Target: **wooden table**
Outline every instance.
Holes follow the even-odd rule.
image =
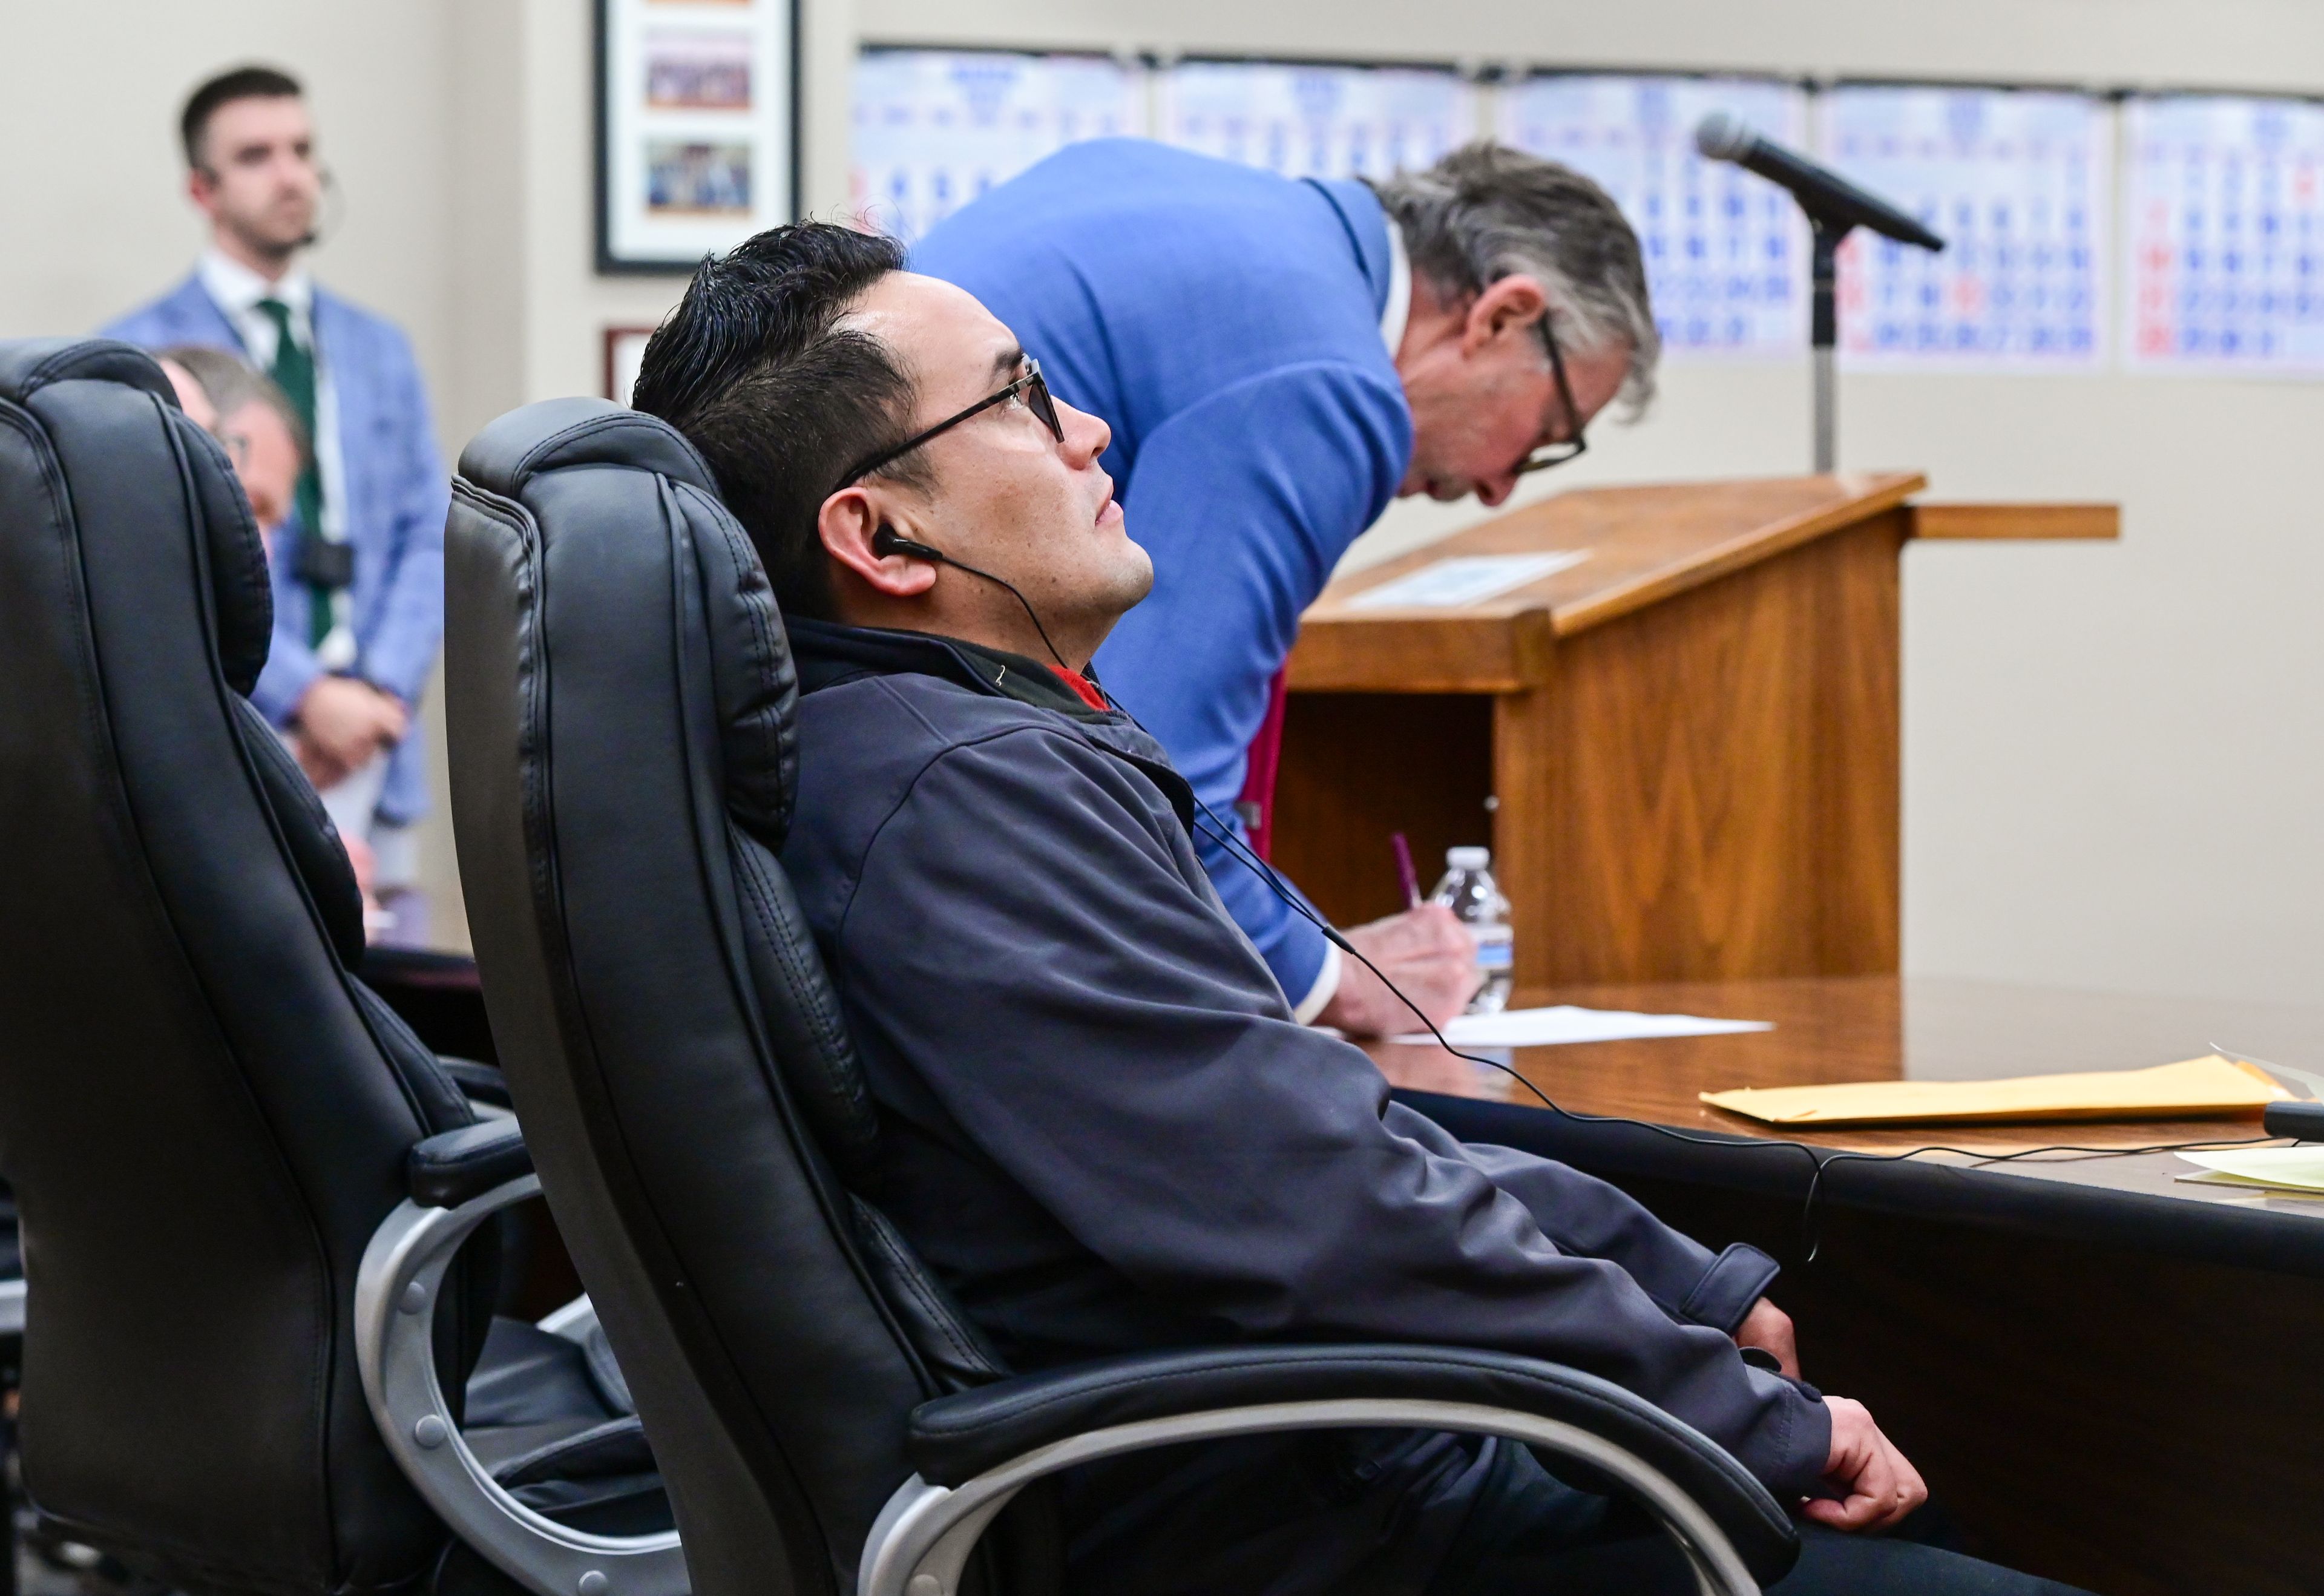
[[[1785,1263],[1774,1295],[1798,1319],[1807,1376],[1827,1390],[1864,1398],[1963,1526],[1974,1550],[2112,1596],[2293,1596],[2324,1582],[2324,1201],[2178,1184],[2194,1167],[2167,1153],[1991,1158],[2061,1144],[2113,1150],[2191,1140],[2260,1138],[2255,1122],[2217,1121],[1780,1133],[1700,1103],[1702,1090],[1871,1079],[1965,1079],[2164,1064],[2222,1047],[2305,1068],[2324,1066],[2324,1009],[2113,996],[1961,981],[1853,977],[1566,987],[1520,993],[1521,1001],[1775,1021],[1767,1033],[1513,1050],[1508,1064],[1560,1106],[1584,1114],[1632,1116],[1706,1139],[1701,1143],[1553,1113],[1510,1077],[1422,1046],[1368,1046],[1400,1094],[1467,1139],[1525,1147],[1610,1178],[1711,1246],[1749,1240]],[[1963,1149],[1890,1162],[1865,1159],[1933,1143]]]

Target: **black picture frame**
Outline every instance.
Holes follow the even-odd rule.
[[[595,272],[608,276],[680,276],[691,273],[706,250],[672,250],[665,253],[620,252],[614,244],[613,99],[617,86],[612,83],[614,8],[644,2],[641,0],[596,0],[594,8],[593,73],[594,80],[594,240]],[[782,14],[777,23],[784,32],[788,66],[783,135],[787,149],[775,171],[786,188],[778,203],[761,213],[761,226],[797,219],[802,212],[804,97],[802,0],[700,0],[701,10],[724,5],[738,10],[776,9]]]

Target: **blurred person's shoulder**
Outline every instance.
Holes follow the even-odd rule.
[[[189,271],[161,292],[100,327],[98,336],[155,348],[175,343],[219,344],[222,337],[230,339],[230,328],[202,287],[198,272]]]

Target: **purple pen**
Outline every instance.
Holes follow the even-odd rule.
[[[1403,832],[1391,833],[1390,842],[1398,877],[1408,908],[1418,908],[1422,901],[1420,888],[1407,841]]]

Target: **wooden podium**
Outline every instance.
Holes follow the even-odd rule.
[[[1406,832],[1428,887],[1449,844],[1488,843],[1514,907],[1517,985],[1895,973],[1899,960],[1899,554],[1907,538],[2114,537],[2113,506],[1915,506],[1921,475],[1883,473],[1580,491],[1549,498],[1335,582],[1306,614],[1291,660],[1273,829],[1274,859],[1337,924],[1356,924],[1401,909],[1388,836]],[[1587,558],[1528,586],[1457,609],[1351,606],[1358,595],[1450,556],[1587,550]]]

